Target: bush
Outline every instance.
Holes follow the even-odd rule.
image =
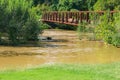
[[[115,46],[120,47],[120,13],[118,13],[113,17],[115,17],[114,24],[116,31],[117,32],[113,35],[112,40],[112,44]]]
[[[112,41],[112,37],[116,31],[115,32],[115,27],[111,20],[109,12],[106,12],[105,15],[104,15],[101,17],[101,21],[99,25],[97,26],[95,30],[97,37],[97,38],[102,39],[106,42],[109,43],[113,42]]]
[[[119,24],[120,19],[120,15],[114,16],[114,20],[113,17],[110,16],[109,13],[107,13],[101,17],[101,23],[97,26],[95,30],[97,38],[102,39],[106,42],[110,44],[113,44],[115,46],[120,46],[120,32],[119,34],[120,30],[120,22]]]
[[[37,38],[38,34],[42,31],[41,26],[40,28],[39,23],[37,19],[36,13],[33,7],[32,8],[33,3],[32,0],[27,1],[29,0],[0,0],[0,10],[1,8],[0,14],[3,13],[4,13],[2,18],[1,16],[0,19],[0,27],[1,33],[3,30],[3,32],[8,34],[9,36],[10,44],[15,45],[20,44],[18,43],[25,41],[23,42],[30,40],[37,40]]]
[[[114,34],[114,36],[112,38],[112,44],[115,46],[120,47],[120,33],[118,33]]]

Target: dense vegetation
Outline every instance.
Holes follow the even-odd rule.
[[[31,40],[37,40],[37,38],[38,34],[42,32],[42,28],[47,27],[45,26],[49,27],[49,26],[45,24],[45,25],[40,22],[38,22],[41,15],[43,11],[80,11],[93,10],[97,11],[104,10],[119,10],[120,8],[120,0],[105,0],[107,1],[101,0],[0,0],[0,15],[2,15],[0,18],[0,43],[3,43],[3,39],[1,38],[8,38],[10,44],[17,44]],[[119,20],[119,15],[115,15],[111,21],[109,23],[109,20],[107,16],[103,16],[99,24],[96,25],[94,25],[99,27],[94,30],[96,31],[92,30],[95,34],[96,35],[97,33],[97,37],[98,37],[104,40],[105,42],[110,43],[117,46],[118,45],[120,45],[119,34],[119,24],[120,18]],[[60,28],[67,29],[65,28],[71,29],[75,29],[67,26],[68,25],[63,25],[57,24]],[[87,29],[88,32],[90,30],[88,29]],[[82,24],[81,28],[83,26]],[[52,25],[54,26],[53,23]],[[108,31],[107,33],[105,32]],[[84,29],[86,28],[82,28]],[[99,32],[101,33],[98,33]]]
[[[106,42],[110,44],[113,44],[115,46],[120,46],[120,23],[119,25],[120,21],[119,23],[120,19],[120,14],[118,13],[114,15],[115,16],[111,18],[110,14],[109,13],[108,11],[106,14],[102,16],[100,20],[101,22],[102,23],[98,24],[95,30],[96,34],[97,37],[104,40]]]
[[[96,11],[103,10],[107,10],[107,11],[102,17],[101,15],[100,21],[101,22],[97,25],[95,30],[97,38],[101,39],[110,44],[113,44],[115,46],[120,47],[120,23],[119,25],[120,21],[120,13],[117,13],[112,16],[109,14],[109,10],[120,10],[120,0],[105,0],[107,1],[102,0],[98,0],[94,6],[94,10]]]
[[[25,0],[0,0],[0,16],[1,14],[0,21],[0,31],[1,43],[3,43],[2,39],[3,37],[5,38],[9,38],[9,39],[8,43],[14,45],[16,45],[22,42],[25,42],[29,40],[37,40],[37,35],[41,32],[41,28],[38,21],[36,17],[36,12],[32,6],[33,4],[32,0],[27,1]]]
[[[45,9],[50,10],[62,11],[61,10],[65,11],[65,10],[69,11],[73,9],[74,11],[74,9],[77,10],[81,11],[84,10],[82,11],[91,10],[106,10],[110,9],[111,10],[120,9],[120,0],[34,0],[34,4],[43,10],[47,10]]]

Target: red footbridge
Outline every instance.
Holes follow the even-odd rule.
[[[105,14],[106,11],[76,11],[78,12],[72,11],[48,11],[43,13],[41,21],[46,22],[60,23],[65,24],[77,26],[78,24],[83,22],[84,21],[88,23],[91,23],[92,19],[91,21],[91,17],[97,18],[95,17],[100,16],[104,14]],[[109,12],[112,17],[114,15],[112,14],[119,12],[117,11],[111,11]]]

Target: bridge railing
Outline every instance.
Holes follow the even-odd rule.
[[[44,12],[42,16],[42,21],[49,22],[54,22],[66,24],[74,25],[78,25],[80,23],[84,22],[84,21],[88,23],[91,23],[91,19],[90,16],[94,16],[95,17],[103,15],[105,12],[106,11],[80,11],[76,12],[64,11],[47,11],[49,12]],[[117,11],[110,11],[111,17],[113,14],[114,13],[119,12]],[[96,15],[98,16],[95,16]]]

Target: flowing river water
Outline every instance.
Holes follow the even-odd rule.
[[[52,37],[52,40],[48,40],[44,39],[42,42],[38,43],[40,45],[32,46],[31,45],[27,46],[14,47],[6,46],[0,46],[0,69],[8,69],[23,68],[32,67],[44,64],[64,63],[84,64],[93,64],[106,63],[119,62],[120,60],[120,48],[117,48],[111,45],[107,45],[102,42],[98,41],[91,41],[83,40],[79,40],[77,36],[77,32],[73,31],[59,30],[47,30],[41,35],[45,37],[47,36]]]

